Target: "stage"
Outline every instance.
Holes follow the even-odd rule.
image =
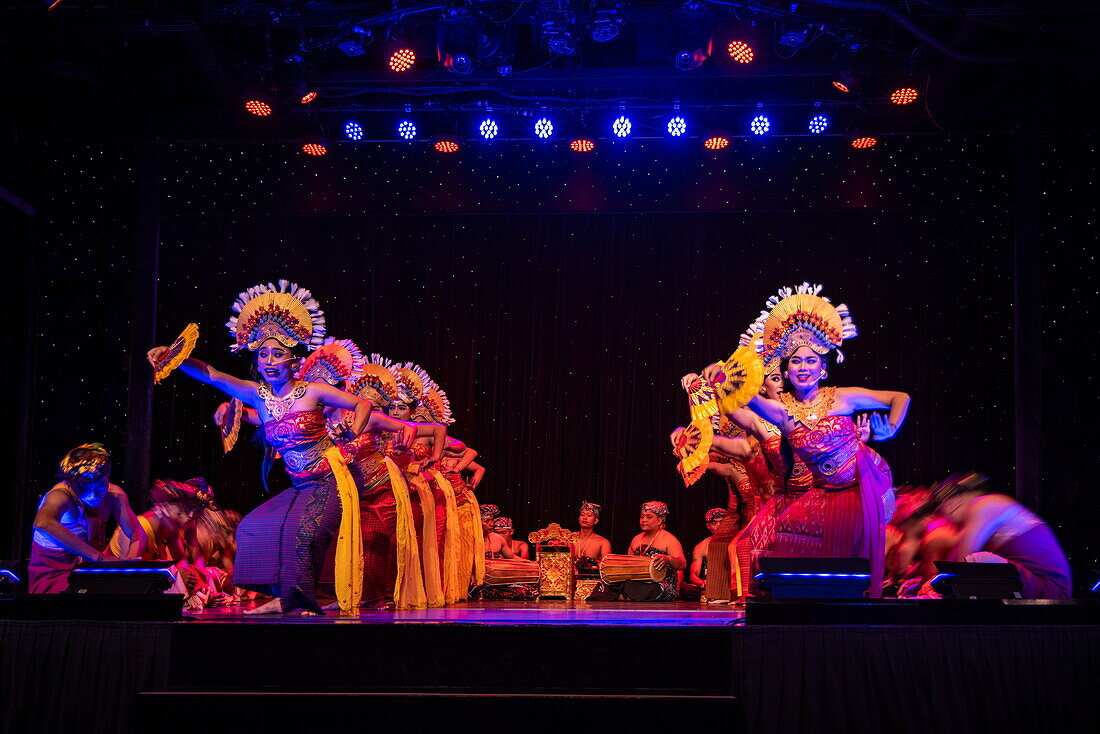
[[[139,731],[154,725],[158,731],[215,731],[262,726],[317,731],[351,720],[355,725],[417,731],[466,731],[491,727],[550,732],[583,725],[617,732],[636,727],[718,728],[725,731],[1081,731],[1100,711],[1094,692],[1100,679],[1100,629],[1091,606],[1063,608],[1061,624],[1039,605],[1005,625],[977,606],[984,624],[836,624],[796,624],[797,609],[779,624],[746,624],[744,608],[693,604],[591,604],[563,602],[495,602],[413,612],[367,612],[353,617],[247,616],[237,607],[190,613],[178,621],[0,620],[6,732]],[[809,605],[804,620],[855,613],[852,602]]]

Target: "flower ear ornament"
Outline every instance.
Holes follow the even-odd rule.
[[[154,383],[158,384],[188,358],[196,345],[199,335],[199,330],[197,324],[189,323],[167,349],[154,363]]]

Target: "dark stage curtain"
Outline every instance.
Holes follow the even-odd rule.
[[[740,698],[749,730],[755,734],[802,732],[912,732],[922,734],[952,732],[1080,732],[1094,729],[1100,707],[1096,694],[1100,678],[1100,627],[749,627],[734,633],[734,695]]]
[[[162,689],[166,685],[170,647],[170,625],[96,621],[59,621],[37,622],[0,620],[0,706],[4,734],[25,734],[130,732],[131,716],[135,697],[141,690]]]

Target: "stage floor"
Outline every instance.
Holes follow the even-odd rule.
[[[583,626],[678,627],[720,627],[741,624],[746,616],[742,605],[708,605],[680,602],[654,603],[604,602],[594,603],[549,600],[522,602],[472,602],[434,609],[395,612],[367,611],[354,616],[342,616],[334,611],[321,616],[279,615],[245,615],[245,611],[256,604],[230,606],[183,613],[186,622],[220,623],[305,624],[310,625],[341,624],[385,625],[389,624],[460,625],[560,625]]]

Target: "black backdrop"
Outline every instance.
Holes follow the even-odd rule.
[[[1007,493],[1015,491],[1014,240],[1020,235],[1020,178],[1031,183],[1038,268],[1020,276],[1042,282],[1044,379],[1025,389],[1044,396],[1043,410],[1025,420],[1042,426],[1043,486],[1028,489],[1072,550],[1079,574],[1096,565],[1088,521],[1097,500],[1078,491],[1083,467],[1096,459],[1084,437],[1094,405],[1095,340],[1077,338],[1094,312],[1089,229],[1096,209],[1087,199],[1094,150],[1090,141],[1027,141],[1035,166],[1022,169],[1012,140],[981,137],[893,139],[868,155],[797,140],[743,147],[717,159],[657,144],[601,152],[588,161],[523,146],[477,150],[443,162],[418,149],[340,146],[327,160],[311,160],[282,145],[172,145],[161,148],[159,299],[154,320],[162,343],[192,319],[204,330],[197,356],[243,375],[247,360],[228,354],[225,321],[236,292],[253,283],[287,277],[313,290],[327,314],[330,334],[393,358],[420,362],[445,387],[456,409],[455,434],[479,450],[489,473],[478,495],[514,518],[520,535],[554,520],[575,527],[575,508],[583,497],[605,505],[604,530],[620,548],[635,530],[639,502],[662,498],[672,506],[671,528],[688,545],[703,536],[702,512],[724,499],[720,481],[682,488],[666,436],[685,417],[678,377],[728,353],[739,334],[777,287],[806,280],[825,283],[827,296],[849,303],[862,334],[845,346],[846,362],[831,371],[830,382],[907,390],[915,397],[910,420],[896,440],[879,446],[900,481],[930,481],[957,467],[987,470]],[[13,548],[25,546],[27,517],[59,454],[79,441],[98,439],[125,453],[131,326],[148,315],[131,307],[143,170],[151,152],[122,144],[35,151],[42,209],[28,241],[36,256],[30,268],[33,340],[24,346],[32,373],[25,480],[12,505],[23,513],[22,528],[8,528]],[[209,476],[225,505],[245,511],[260,501],[257,448],[245,442],[225,458],[209,418],[220,399],[214,391],[174,376],[156,390],[150,459],[154,476]],[[1066,407],[1066,390],[1080,391],[1072,411]],[[139,505],[144,487],[127,487]]]

